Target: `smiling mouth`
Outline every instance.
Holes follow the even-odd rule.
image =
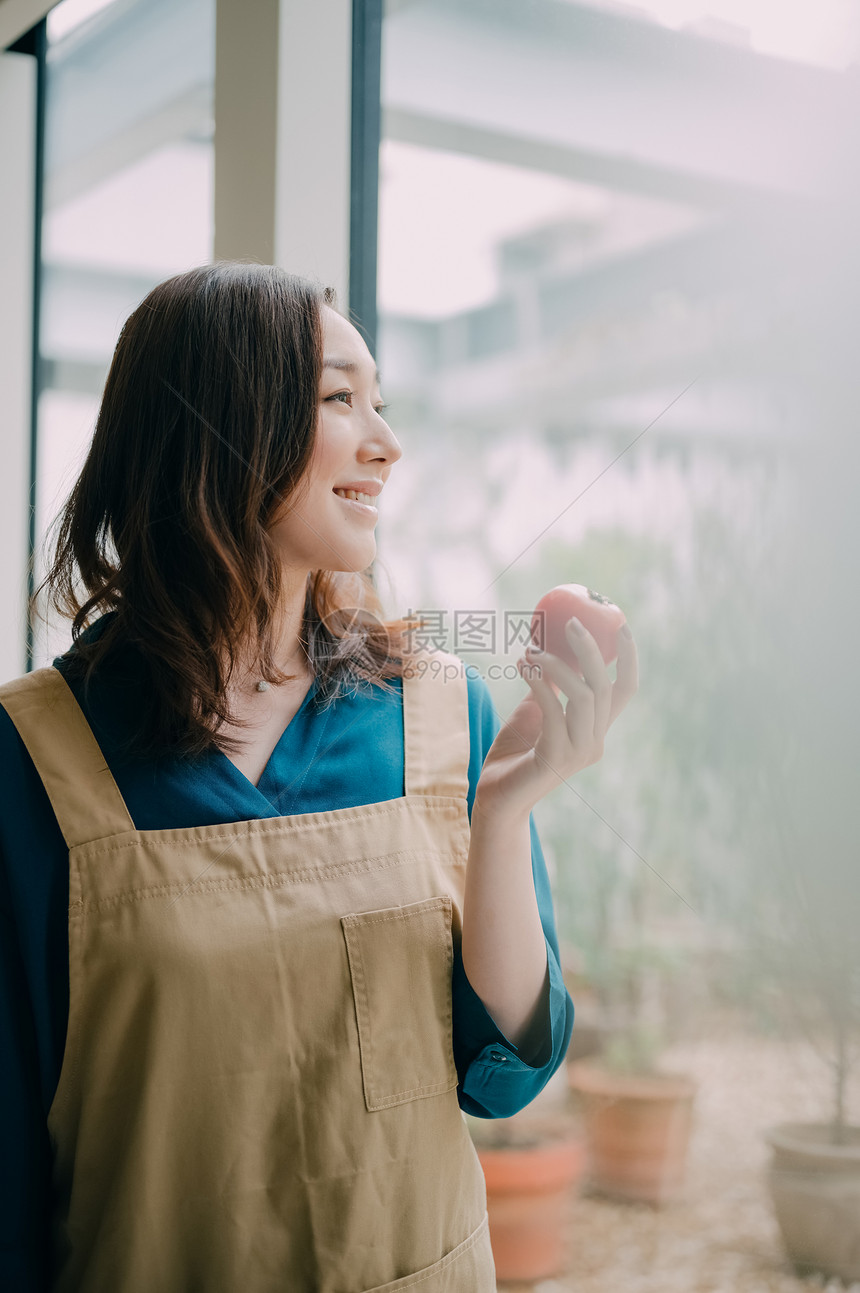
[[[355,502],[363,506],[370,507],[373,511],[377,510],[373,500],[373,496],[352,490],[333,489],[333,491],[337,496],[349,501]]]
[[[379,513],[372,502],[370,494],[357,494],[355,490],[334,489],[330,492],[345,502],[351,507],[355,507],[366,516],[377,517]]]

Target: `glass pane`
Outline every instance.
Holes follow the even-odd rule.
[[[634,17],[706,39],[718,41],[786,60],[840,69],[846,68],[857,59],[860,39],[860,12],[851,0],[819,0],[815,3],[787,3],[783,0],[639,0],[634,5],[618,0],[590,0],[594,6],[627,18]]]
[[[107,369],[122,323],[151,287],[173,273],[211,259],[213,244],[213,158],[214,0],[174,0],[170,3],[64,0],[49,15],[40,348],[42,383],[39,395],[36,507],[37,583],[44,573],[42,541],[74,482],[91,439]],[[63,622],[48,630],[37,624],[35,665],[46,663],[68,643],[68,625]]]
[[[427,614],[426,643],[457,652],[485,678],[502,720],[529,692],[516,670],[536,600],[554,584],[580,583],[619,603],[639,645],[640,690],[608,734],[605,755],[545,795],[534,810],[553,881],[565,966],[576,981],[577,1039],[589,1022],[615,1045],[613,1063],[643,1069],[684,1039],[713,1047],[685,1055],[725,1088],[724,1107],[742,1109],[744,1145],[756,1143],[755,1114],[789,1117],[790,1090],[768,1088],[763,1074],[788,1072],[784,1057],[762,1059],[756,1086],[736,1039],[706,1033],[704,1002],[743,1010],[774,967],[744,960],[774,932],[759,916],[780,893],[780,918],[792,912],[785,860],[840,882],[844,909],[859,910],[850,789],[830,813],[809,810],[823,841],[773,811],[774,782],[813,731],[827,732],[786,797],[802,810],[844,782],[838,767],[855,766],[859,700],[849,635],[827,634],[825,609],[857,626],[860,544],[854,491],[858,472],[856,173],[858,10],[855,4],[556,3],[551,0],[388,0],[384,24],[379,256],[379,363],[389,419],[403,446],[381,506],[379,584],[389,610]],[[622,1223],[602,1250],[587,1245],[590,1232],[608,1235],[595,1211],[577,1229],[571,1287],[628,1287]],[[736,1289],[763,1286],[784,1261],[764,1202],[755,1241],[771,1262],[757,1269],[738,1208],[739,1248],[707,1277]],[[649,1252],[668,1256],[647,1287],[698,1287],[703,1256],[649,1228]],[[857,939],[833,937],[818,966],[839,946],[836,983],[860,982]],[[860,1041],[859,998],[834,997]],[[824,1030],[828,1004],[810,993],[812,1030]],[[816,962],[798,919],[797,958],[807,969]],[[703,1134],[713,1146],[736,1144],[713,1120]],[[734,1168],[721,1159],[711,1193],[719,1194]],[[738,1198],[760,1188],[745,1176]],[[828,1109],[826,1075],[817,1095]]]

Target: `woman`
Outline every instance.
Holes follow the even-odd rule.
[[[374,363],[360,335],[334,308],[334,295],[273,267],[225,261],[180,274],[155,288],[127,320],[116,346],[89,455],[63,513],[54,561],[45,582],[55,606],[72,619],[73,646],[50,666],[0,687],[0,749],[8,795],[1,817],[3,958],[0,986],[9,1142],[3,1205],[2,1286],[79,1292],[342,1293],[421,1286],[422,1293],[494,1290],[482,1176],[460,1113],[507,1116],[531,1101],[563,1060],[572,1028],[572,1004],[562,982],[546,872],[530,810],[561,779],[601,757],[605,732],[637,688],[635,645],[622,637],[614,686],[590,634],[571,635],[585,678],[551,656],[523,674],[531,691],[499,732],[486,687],[449,654],[412,649],[406,622],[384,625],[367,571],[375,555],[375,504],[402,452],[384,417]]]

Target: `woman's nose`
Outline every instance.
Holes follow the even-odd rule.
[[[376,458],[383,457],[388,462],[393,463],[402,457],[402,449],[399,442],[391,429],[385,421],[376,414],[376,435],[368,438],[366,442],[367,451],[370,456]]]

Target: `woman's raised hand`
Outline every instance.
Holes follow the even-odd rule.
[[[606,732],[638,690],[638,655],[634,640],[626,625],[619,630],[616,681],[612,681],[594,637],[574,618],[566,626],[566,633],[580,665],[583,676],[555,655],[528,647],[517,668],[531,690],[499,731],[487,755],[478,781],[473,811],[518,817],[531,811],[537,802],[562,781],[603,757]]]

